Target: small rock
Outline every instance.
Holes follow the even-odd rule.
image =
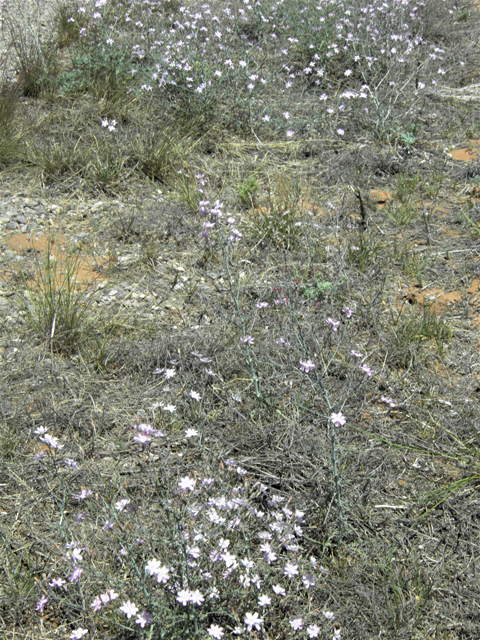
[[[104,205],[105,204],[101,201],[99,201],[91,206],[90,211],[94,214],[98,212],[103,209]]]

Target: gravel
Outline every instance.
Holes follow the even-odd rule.
[[[178,207],[161,196],[146,194],[142,199],[141,205],[127,201],[102,199],[82,200],[64,196],[48,198],[43,195],[36,197],[0,187],[0,323],[24,324],[24,314],[19,305],[19,294],[27,296],[26,288],[20,276],[21,271],[30,279],[36,272],[43,259],[32,240],[44,237],[55,239],[55,249],[64,243],[70,247],[81,244],[83,256],[90,256],[91,276],[97,289],[97,304],[113,316],[123,309],[143,322],[164,317],[169,326],[175,327],[179,320],[178,311],[185,306],[185,293],[194,277],[188,256],[183,256],[177,251],[173,260],[170,251],[178,246],[174,237],[163,239],[163,229],[172,227],[183,232]],[[118,239],[119,220],[135,216],[136,229],[131,238]],[[144,242],[150,236],[157,252],[153,259],[146,260]],[[201,282],[199,286],[202,290],[211,286]],[[19,237],[24,243],[19,247]]]

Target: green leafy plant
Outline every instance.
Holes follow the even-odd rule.
[[[260,187],[257,179],[253,176],[249,176],[242,185],[238,188],[238,196],[241,203],[243,207],[247,208],[255,206],[257,200]]]
[[[317,301],[323,300],[329,296],[334,289],[334,284],[326,280],[322,280],[320,276],[317,275],[315,278],[315,284],[308,286],[303,286],[302,291],[303,295],[307,298]]]
[[[399,132],[399,137],[406,147],[409,148],[416,143],[416,139],[415,135],[411,132]]]
[[[417,135],[420,128],[418,124],[414,124],[407,127],[403,130],[398,130],[398,137],[408,151],[416,142],[417,140]]]
[[[118,116],[120,107],[131,101],[128,93],[133,84],[131,56],[127,48],[114,44],[108,46],[103,42],[108,36],[93,32],[85,43],[82,39],[82,46],[77,48],[72,56],[70,66],[59,73],[57,83],[59,92],[64,95],[90,94],[97,100],[102,100],[106,110]]]

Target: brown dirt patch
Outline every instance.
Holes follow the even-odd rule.
[[[450,291],[446,291],[439,287],[430,287],[420,290],[417,284],[408,288],[403,298],[412,304],[417,304],[432,311],[437,316],[448,311],[454,311],[464,302],[468,303],[470,310],[469,315],[474,326],[480,327],[480,278],[475,278],[464,294],[458,290]]]
[[[4,238],[4,243],[7,247],[15,252],[28,258],[30,255],[41,264],[43,264],[48,249],[51,255],[61,266],[64,265],[72,254],[72,246],[67,237],[63,234],[58,234],[54,236],[49,234],[21,233],[16,232],[9,235]],[[89,255],[82,255],[77,265],[76,272],[76,276],[77,284],[81,287],[85,287],[102,278],[102,273],[108,261],[106,258]],[[4,279],[7,275],[4,273],[0,273],[0,278]]]
[[[477,159],[480,154],[480,140],[472,139],[469,143],[467,147],[450,151],[449,155],[455,160],[463,162],[468,162]]]
[[[477,293],[480,289],[480,278],[475,278],[470,286],[467,291],[468,294],[473,294]]]
[[[369,197],[380,207],[386,204],[388,200],[392,198],[392,194],[386,191],[379,189],[372,189],[369,193]]]
[[[462,299],[462,294],[458,291],[447,292],[440,288],[434,287],[429,287],[420,291],[418,290],[418,286],[413,286],[408,290],[406,297],[408,301],[414,304],[419,304],[430,309],[436,316],[456,306]]]

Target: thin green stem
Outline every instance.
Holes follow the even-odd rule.
[[[335,427],[330,417],[333,410],[331,402],[317,369],[314,369],[314,377],[327,406],[329,414],[329,432],[332,445],[332,466],[334,487],[338,513],[338,544],[341,544],[343,537],[344,526],[343,507],[341,495],[341,486],[338,469],[336,436]],[[294,314],[295,321],[297,328],[297,336],[302,346],[306,358],[308,358],[308,350],[300,323]],[[325,376],[328,372],[328,364],[323,371]]]
[[[230,273],[229,264],[228,249],[229,245],[225,243],[222,243],[222,249],[224,258],[227,281],[228,281],[230,294],[235,306],[236,312],[241,324],[242,337],[246,336],[245,322],[240,309],[238,293],[235,293]],[[255,387],[255,394],[257,399],[261,399],[261,393],[260,393],[258,377],[255,370],[248,343],[246,343],[246,359],[250,369],[251,374]]]

